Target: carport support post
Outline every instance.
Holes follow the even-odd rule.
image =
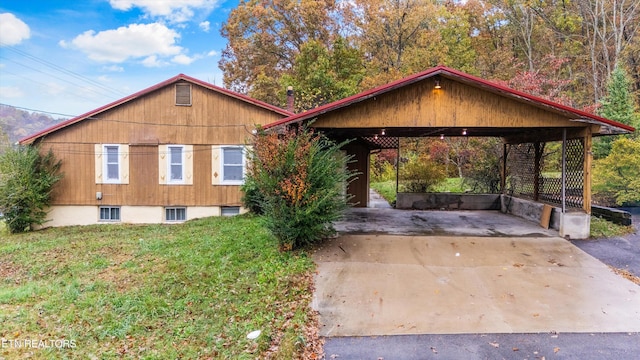
[[[561,189],[561,193],[562,213],[564,214],[566,211],[566,151],[567,129],[564,127],[562,137],[563,135],[562,142],[562,160]]]
[[[592,131],[591,127],[587,127],[584,131],[584,159],[583,182],[583,209],[589,216],[591,213],[591,178],[592,156]]]
[[[541,172],[540,164],[541,160],[541,143],[537,141],[534,145],[535,156],[534,161],[534,188],[533,201],[539,201],[541,176]]]
[[[505,143],[503,143],[503,155],[501,173],[501,182],[500,184],[501,188],[500,190],[502,194],[505,194],[506,190],[507,165],[507,154],[508,156],[507,147],[508,145]]]

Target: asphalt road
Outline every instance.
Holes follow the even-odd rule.
[[[632,223],[636,229],[636,233],[620,237],[609,238],[603,239],[576,240],[570,241],[575,245],[584,251],[608,265],[621,269],[627,270],[636,276],[640,276],[640,207],[622,209],[632,213]]]
[[[476,334],[454,335],[412,335],[365,337],[331,337],[325,339],[325,359],[367,359],[388,360],[392,359],[407,360],[430,359],[565,359],[598,360],[602,359],[633,360],[640,358],[640,333],[538,333],[536,334]],[[577,240],[571,241],[579,248],[608,265],[626,270],[640,277],[640,208],[625,209],[632,212],[636,232],[628,236],[605,239]]]
[[[624,360],[637,360],[640,353],[640,333],[613,333],[595,334],[583,333],[547,334],[479,334],[457,335],[415,335],[364,337],[343,337],[327,338],[325,345],[325,359],[415,360],[430,359],[446,360],[473,359],[564,359],[597,360],[609,359]]]

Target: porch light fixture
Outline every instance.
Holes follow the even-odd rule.
[[[463,129],[462,134],[464,136],[468,135],[467,134],[467,129]]]
[[[374,137],[375,140],[379,139],[378,138],[378,134],[375,134]]]
[[[444,134],[441,134],[440,137],[441,140],[444,140],[444,136],[445,138]]]
[[[435,84],[434,88],[437,89],[441,89],[440,81],[437,79],[435,80]]]
[[[386,135],[385,129],[382,129],[381,131],[381,135],[384,136]]]

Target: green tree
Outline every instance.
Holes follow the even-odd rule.
[[[243,187],[245,204],[249,198],[252,202],[247,205],[263,213],[264,224],[278,239],[282,250],[288,250],[314,243],[334,233],[332,223],[340,217],[347,206],[348,197],[344,193],[345,185],[355,175],[346,168],[349,159],[339,150],[344,144],[336,144],[307,128],[297,130],[287,130],[282,133],[260,131],[254,138],[253,149],[250,154],[250,164],[246,183]]]
[[[10,232],[17,233],[31,230],[33,225],[40,225],[44,223],[46,218],[46,208],[50,205],[52,188],[63,176],[59,173],[60,163],[50,149],[44,156],[40,153],[38,148],[30,146],[22,146],[15,148],[11,148],[0,155],[0,212],[2,212]]]
[[[606,96],[604,96],[600,102],[600,107],[598,110],[598,114],[604,117],[627,125],[638,126],[638,117],[635,111],[636,106],[630,88],[631,83],[622,67],[616,66],[608,83]],[[610,136],[597,138],[594,144],[594,159],[600,159],[606,157],[611,153],[613,140]]]
[[[640,142],[625,138],[619,138],[612,143],[612,150],[607,157],[597,162],[594,167],[593,178],[593,189],[597,197],[604,198],[612,198],[617,205],[634,204],[640,203]]]
[[[362,61],[362,54],[355,48],[349,45],[344,38],[338,37],[330,49],[320,42],[313,40],[306,43],[302,46],[301,51],[297,56],[290,74],[283,75],[280,81],[280,102],[283,103],[286,95],[284,91],[289,85],[295,89],[296,98],[295,103],[296,111],[303,111],[350,96],[358,92],[360,83],[364,75],[364,69]]]

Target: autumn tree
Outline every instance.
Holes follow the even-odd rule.
[[[633,41],[640,23],[640,3],[636,0],[583,0],[569,2],[581,19],[581,38],[584,48],[583,55],[588,56],[588,61],[583,61],[583,64],[588,66],[585,79],[592,88],[593,102],[598,102],[604,93],[607,80],[617,64],[623,63],[625,50]]]
[[[227,44],[218,66],[224,73],[224,85],[228,88],[277,105],[281,105],[278,96],[281,76],[292,70],[296,58],[301,52],[305,43],[312,41],[329,48],[337,31],[337,24],[332,14],[337,9],[335,0],[241,0],[237,7],[231,11],[227,20],[223,25],[221,31],[222,36],[227,39]]]

